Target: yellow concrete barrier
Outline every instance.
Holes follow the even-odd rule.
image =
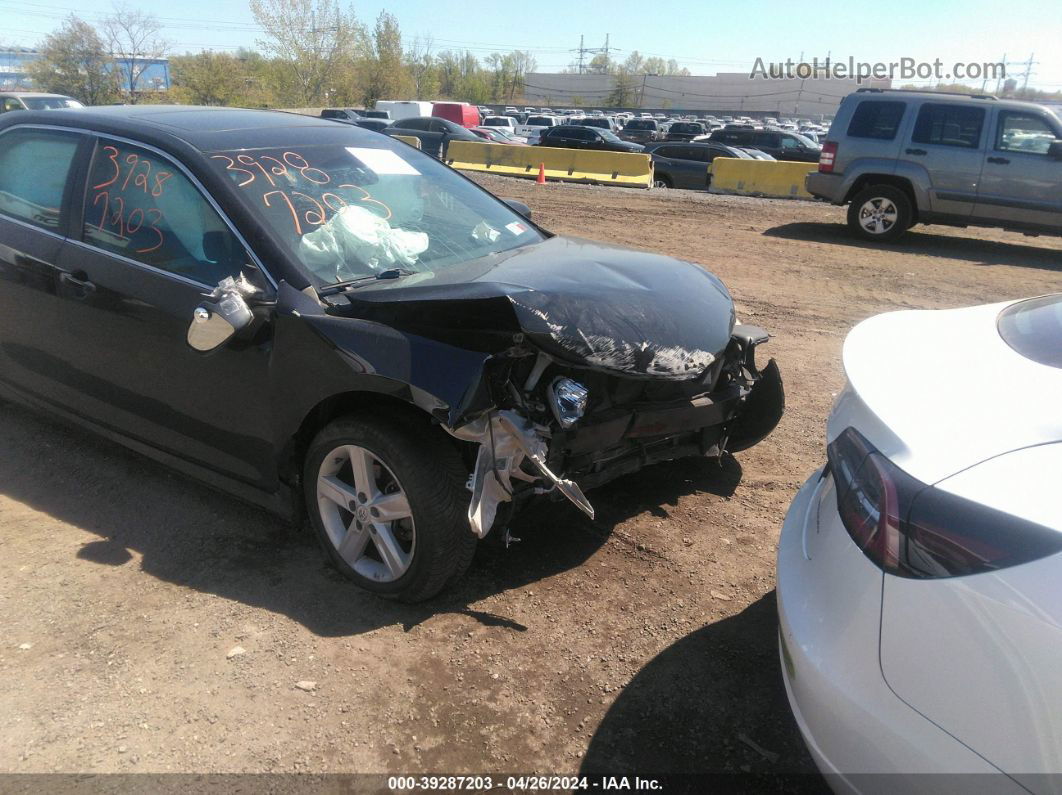
[[[394,135],[392,137],[409,145],[419,150],[422,148],[420,138],[414,136]]]
[[[650,156],[646,154],[600,151],[534,146],[515,146],[453,140],[449,142],[445,162],[453,168],[532,178],[537,178],[540,164],[544,164],[546,179],[551,180],[575,181],[649,188],[653,182],[653,168]]]
[[[711,174],[709,192],[741,195],[809,199],[814,198],[805,190],[804,183],[807,174],[818,169],[817,163],[782,161],[753,160],[721,157],[713,160],[709,170]]]

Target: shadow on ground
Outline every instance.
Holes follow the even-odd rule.
[[[659,465],[646,474],[626,477],[590,493],[599,517],[592,522],[567,503],[539,502],[529,507],[512,525],[512,533],[523,540],[506,551],[499,543],[482,543],[469,574],[433,601],[418,606],[395,603],[362,593],[326,563],[311,532],[292,529],[286,522],[173,473],[140,456],[82,430],[59,424],[8,403],[0,403],[0,494],[86,532],[86,540],[76,557],[106,566],[129,565],[137,553],[142,571],[168,582],[286,615],[320,636],[351,635],[398,623],[410,628],[438,613],[463,613],[487,625],[522,631],[527,628],[510,618],[470,607],[488,597],[580,566],[604,544],[616,523],[647,509],[661,515],[682,496],[699,491],[730,495],[741,478],[741,468],[733,458],[718,462],[702,459]]]
[[[702,776],[707,771],[723,776],[735,775],[743,790],[793,788],[811,792],[825,788],[806,749],[790,711],[781,676],[777,644],[778,627],[775,596],[773,591],[738,614],[712,623],[676,642],[650,661],[629,683],[602,720],[584,757],[583,774],[634,775],[647,773]],[[698,777],[699,785],[712,784]]]
[[[936,234],[924,231],[910,230],[893,243],[872,243],[859,238],[843,224],[810,222],[796,222],[769,228],[763,234],[767,236],[836,244],[879,251],[885,248],[893,252],[965,260],[976,264],[989,266],[1004,265],[1050,270],[1062,270],[1062,252],[1055,249],[1013,242],[989,241],[952,235]]]

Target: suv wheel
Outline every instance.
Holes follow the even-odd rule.
[[[469,493],[463,488],[466,475],[456,449],[428,433],[414,433],[398,422],[349,416],[335,421],[321,430],[310,446],[304,465],[304,497],[312,525],[327,556],[340,571],[365,590],[411,603],[433,597],[468,567],[477,541],[469,526],[465,511]]]
[[[910,199],[902,190],[888,185],[872,185],[859,192],[852,200],[848,208],[847,219],[849,227],[864,239],[882,242],[894,240],[912,225],[912,207]]]
[[[662,175],[654,178],[653,187],[656,188],[663,188],[667,189],[672,187],[671,181],[669,177],[665,175]]]

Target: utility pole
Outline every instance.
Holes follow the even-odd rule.
[[[1026,65],[1026,69],[1024,74],[1024,78],[1022,90],[1023,92],[1027,89],[1029,78],[1032,72],[1032,67],[1034,64],[1034,55],[1032,52]]]
[[[608,58],[610,51],[614,49],[618,50],[620,48],[610,48],[610,36],[606,33],[605,45],[601,48],[588,48],[584,46],[584,37],[581,33],[579,48],[569,51],[578,53],[578,66],[579,74],[585,73],[584,59],[586,55],[604,54]]]
[[[1000,62],[1004,68],[997,73],[997,81],[995,89],[993,93],[998,95],[1000,91],[1001,83],[1005,74],[1007,61],[1007,56],[1005,52]]]

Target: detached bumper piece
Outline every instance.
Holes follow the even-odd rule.
[[[732,344],[737,345],[748,377],[752,380],[751,390],[737,416],[727,427],[728,440],[726,446],[729,451],[736,452],[750,448],[761,441],[775,429],[784,414],[785,404],[784,389],[779,369],[774,359],[770,359],[762,371],[758,370],[755,361],[755,348],[769,339],[768,333],[758,326],[746,325],[735,325],[732,336]]]
[[[468,514],[471,530],[482,539],[493,526],[499,503],[512,500],[514,490],[513,481],[518,480],[532,483],[544,478],[555,489],[590,517],[594,518],[594,510],[578,485],[569,480],[558,477],[547,465],[547,430],[536,425],[513,411],[505,410],[491,412],[451,433],[458,438],[480,444],[470,485],[472,493]],[[536,469],[538,473],[528,471],[524,466],[525,462]]]

